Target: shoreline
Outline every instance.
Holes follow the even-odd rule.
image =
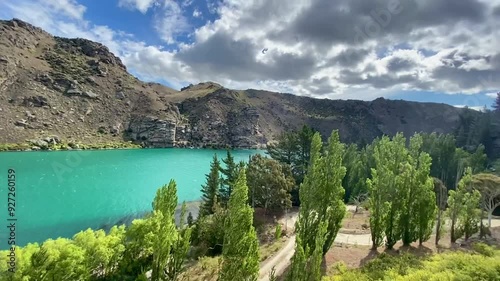
[[[69,237],[63,237],[54,235],[53,237],[49,237],[44,240],[40,242],[36,241],[30,241],[19,247],[25,247],[30,244],[38,243],[40,245],[46,241],[50,239],[56,240],[54,239],[62,238],[73,239],[74,235],[78,234],[80,232],[85,231],[90,228],[94,231],[103,230],[107,233],[105,234],[109,233],[110,229],[115,226],[119,227],[120,226],[125,225],[126,228],[130,226],[133,221],[137,219],[143,219],[152,212],[150,211],[145,211],[134,214],[125,215],[117,220],[115,223],[103,224],[98,227],[89,227],[83,228]],[[184,201],[186,204],[186,214],[184,219],[186,220],[188,215],[190,212],[195,220],[197,219],[199,211],[199,207],[202,201],[200,197],[200,199],[188,201]],[[174,216],[176,225],[178,226],[181,212],[181,208],[183,203],[181,202],[176,207]],[[7,250],[0,247],[0,251]]]
[[[0,153],[13,152],[43,152],[66,151],[81,151],[83,150],[88,151],[111,150],[143,149],[202,149],[225,150],[266,150],[266,147],[256,147],[252,148],[246,147],[234,147],[212,146],[201,146],[197,147],[193,146],[184,146],[162,147],[143,147],[143,146],[131,143],[130,145],[126,143],[117,143],[95,144],[79,144],[79,147],[75,148],[68,146],[64,148],[58,147],[54,148],[38,149],[34,149],[26,143],[22,144],[0,144]]]

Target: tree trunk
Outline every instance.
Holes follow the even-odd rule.
[[[441,213],[443,212],[439,209],[438,211],[438,215],[436,227],[436,234],[435,245],[437,246],[439,243],[440,238],[441,218]]]
[[[455,243],[456,242],[455,233],[455,222],[456,221],[452,220],[451,225],[450,236],[451,234],[451,243]]]
[[[491,227],[492,214],[494,210],[494,209],[493,209],[489,211],[488,214],[488,227],[492,228]]]
[[[484,212],[481,208],[480,224],[480,226],[479,237],[482,238],[485,236],[484,230],[482,229],[484,229],[483,224]]]

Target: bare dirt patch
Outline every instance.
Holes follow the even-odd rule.
[[[349,210],[346,215],[342,223],[342,227],[339,232],[346,234],[370,234],[369,219],[369,212],[367,211],[359,210],[357,214],[353,212],[355,211]]]

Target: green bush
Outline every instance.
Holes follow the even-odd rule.
[[[495,252],[493,248],[484,243],[478,242],[480,243],[474,243],[473,246],[473,250],[478,253],[484,256],[491,257],[495,255]]]
[[[202,256],[207,255],[214,256],[222,253],[222,247],[224,239],[224,225],[225,213],[221,211],[214,214],[203,217],[198,219],[195,224],[195,230],[193,234],[193,245],[198,247],[197,255]],[[201,251],[205,248],[206,252]]]
[[[282,228],[280,223],[279,222],[276,226],[275,233],[275,240],[279,240],[281,238],[282,234]]]
[[[400,274],[403,275],[407,273],[409,269],[414,268],[419,268],[421,265],[421,261],[416,256],[406,253],[399,256],[394,256],[384,253],[382,253],[375,259],[366,264],[361,270],[365,274],[372,280],[383,280],[387,270],[394,270]]]
[[[408,253],[400,256],[393,256],[382,254],[359,269],[343,271],[339,270],[337,276],[325,277],[323,281],[373,281],[377,280],[398,281],[418,281],[427,280],[432,281],[453,280],[487,281],[500,280],[500,251],[481,243],[478,243],[473,246],[476,252],[481,252],[481,254],[472,254],[464,252],[453,252],[442,254],[438,254],[427,258],[421,259]]]

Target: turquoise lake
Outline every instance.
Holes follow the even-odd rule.
[[[179,202],[197,200],[201,197],[200,189],[210,168],[210,163],[215,152],[219,158],[225,158],[226,150],[192,149],[171,149],[98,150],[90,151],[24,152],[8,152],[0,153],[0,214],[1,226],[0,235],[0,249],[7,249],[7,220],[9,216],[7,208],[8,169],[14,169],[16,177],[16,245],[23,246],[30,242],[42,242],[48,238],[71,237],[79,231],[89,228],[104,228],[124,221],[124,219],[140,215],[151,210],[151,203],[157,189],[171,180],[176,179]],[[235,160],[247,162],[250,155],[265,152],[260,150],[232,150]]]

